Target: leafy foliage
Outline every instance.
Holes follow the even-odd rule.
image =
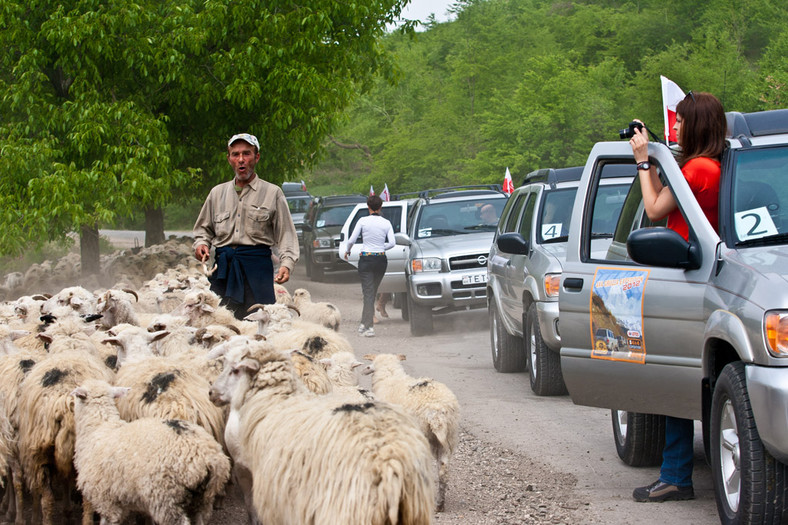
[[[358,150],[340,150],[330,143],[324,160],[306,178],[328,188],[341,175],[344,190],[361,191],[386,184],[393,193],[464,183],[501,183],[506,166],[511,169],[515,182],[534,169],[582,164],[595,141],[618,140],[617,131],[634,118],[641,118],[660,136],[663,125],[659,75],[669,77],[686,90],[709,91],[721,98],[727,110],[748,111],[786,107],[788,5],[771,0],[690,2],[679,0],[640,0],[636,3],[614,0],[552,1],[542,0],[465,0],[455,4],[456,19],[446,23],[433,23],[413,41],[392,33],[384,42],[397,57],[403,74],[395,87],[382,82],[356,102],[344,127],[335,133],[336,142],[365,146],[370,154],[362,159]]]

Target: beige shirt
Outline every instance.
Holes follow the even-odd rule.
[[[239,197],[235,189],[234,179],[216,186],[210,192],[201,210],[193,229],[195,240],[193,248],[202,245],[221,247],[229,245],[266,245],[272,247],[277,246],[282,266],[286,267],[292,272],[299,255],[297,234],[291,217],[286,199],[280,187],[256,177],[242,189]]]

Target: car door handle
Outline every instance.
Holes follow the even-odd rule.
[[[563,283],[564,289],[568,291],[578,291],[582,290],[583,286],[583,278],[566,278]]]

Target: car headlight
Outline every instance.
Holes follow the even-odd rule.
[[[769,352],[776,357],[788,357],[788,311],[772,311],[766,313],[764,317],[764,325],[767,344]]]
[[[547,297],[559,297],[560,282],[561,274],[546,274],[544,277],[544,289]]]
[[[316,238],[313,242],[313,247],[318,248],[327,248],[331,247],[332,241],[330,238]]]
[[[441,270],[441,259],[433,257],[429,257],[425,258],[418,258],[411,260],[411,269],[413,273],[428,272],[437,272]]]

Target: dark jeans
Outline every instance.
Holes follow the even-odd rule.
[[[374,306],[378,288],[386,271],[387,265],[387,258],[385,255],[375,256],[365,256],[361,255],[359,259],[358,270],[361,283],[363,299],[363,306],[361,323],[368,328],[373,327],[374,311]]]
[[[660,480],[669,484],[684,487],[692,486],[692,479],[694,452],[694,421],[690,419],[685,419],[666,416],[665,435],[665,446],[663,452],[663,460],[660,473]]]

